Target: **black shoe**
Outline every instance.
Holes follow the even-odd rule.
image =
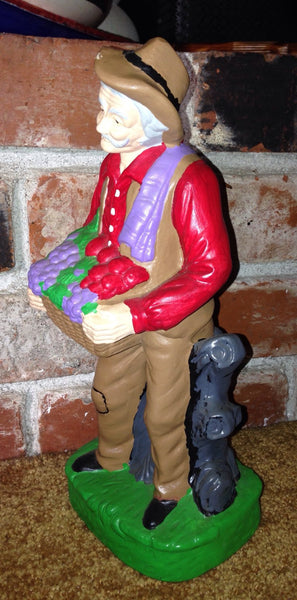
[[[98,462],[96,458],[96,455],[95,450],[93,450],[77,458],[72,465],[72,470],[76,472],[80,472],[85,471],[90,472],[95,471],[102,470],[101,466]]]
[[[155,529],[158,525],[162,523],[167,515],[176,507],[178,501],[170,500],[159,500],[154,497],[146,509],[142,520],[144,527],[150,530]]]

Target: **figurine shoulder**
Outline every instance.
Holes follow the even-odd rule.
[[[184,173],[184,180],[191,182],[203,181],[207,182],[218,181],[217,176],[214,170],[210,165],[206,163],[204,159],[198,159],[190,164],[186,169]]]
[[[181,194],[185,191],[192,195],[201,197],[206,196],[208,197],[214,194],[220,197],[220,190],[217,176],[213,168],[206,163],[202,158],[193,162],[186,168],[177,185],[176,190],[177,194]]]

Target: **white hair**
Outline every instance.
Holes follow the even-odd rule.
[[[101,86],[116,95],[126,100],[128,100],[134,104],[139,114],[144,135],[138,142],[142,145],[148,147],[161,144],[163,132],[168,130],[168,128],[156,118],[152,112],[144,105],[120,92],[101,82]]]

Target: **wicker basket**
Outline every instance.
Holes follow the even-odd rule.
[[[111,344],[94,344],[85,334],[81,324],[72,322],[66,314],[55,306],[48,298],[43,296],[43,303],[50,318],[61,331],[88,350],[91,353],[98,357],[107,357],[139,344],[139,337],[137,334],[128,336],[118,341]]]

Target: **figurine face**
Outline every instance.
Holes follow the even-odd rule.
[[[101,86],[99,96],[100,110],[97,117],[97,125],[96,129],[101,135],[101,147],[104,151],[113,153],[134,152],[143,149],[141,145],[140,140],[144,138],[144,133],[139,113],[132,100],[126,97],[115,94],[107,86]]]

